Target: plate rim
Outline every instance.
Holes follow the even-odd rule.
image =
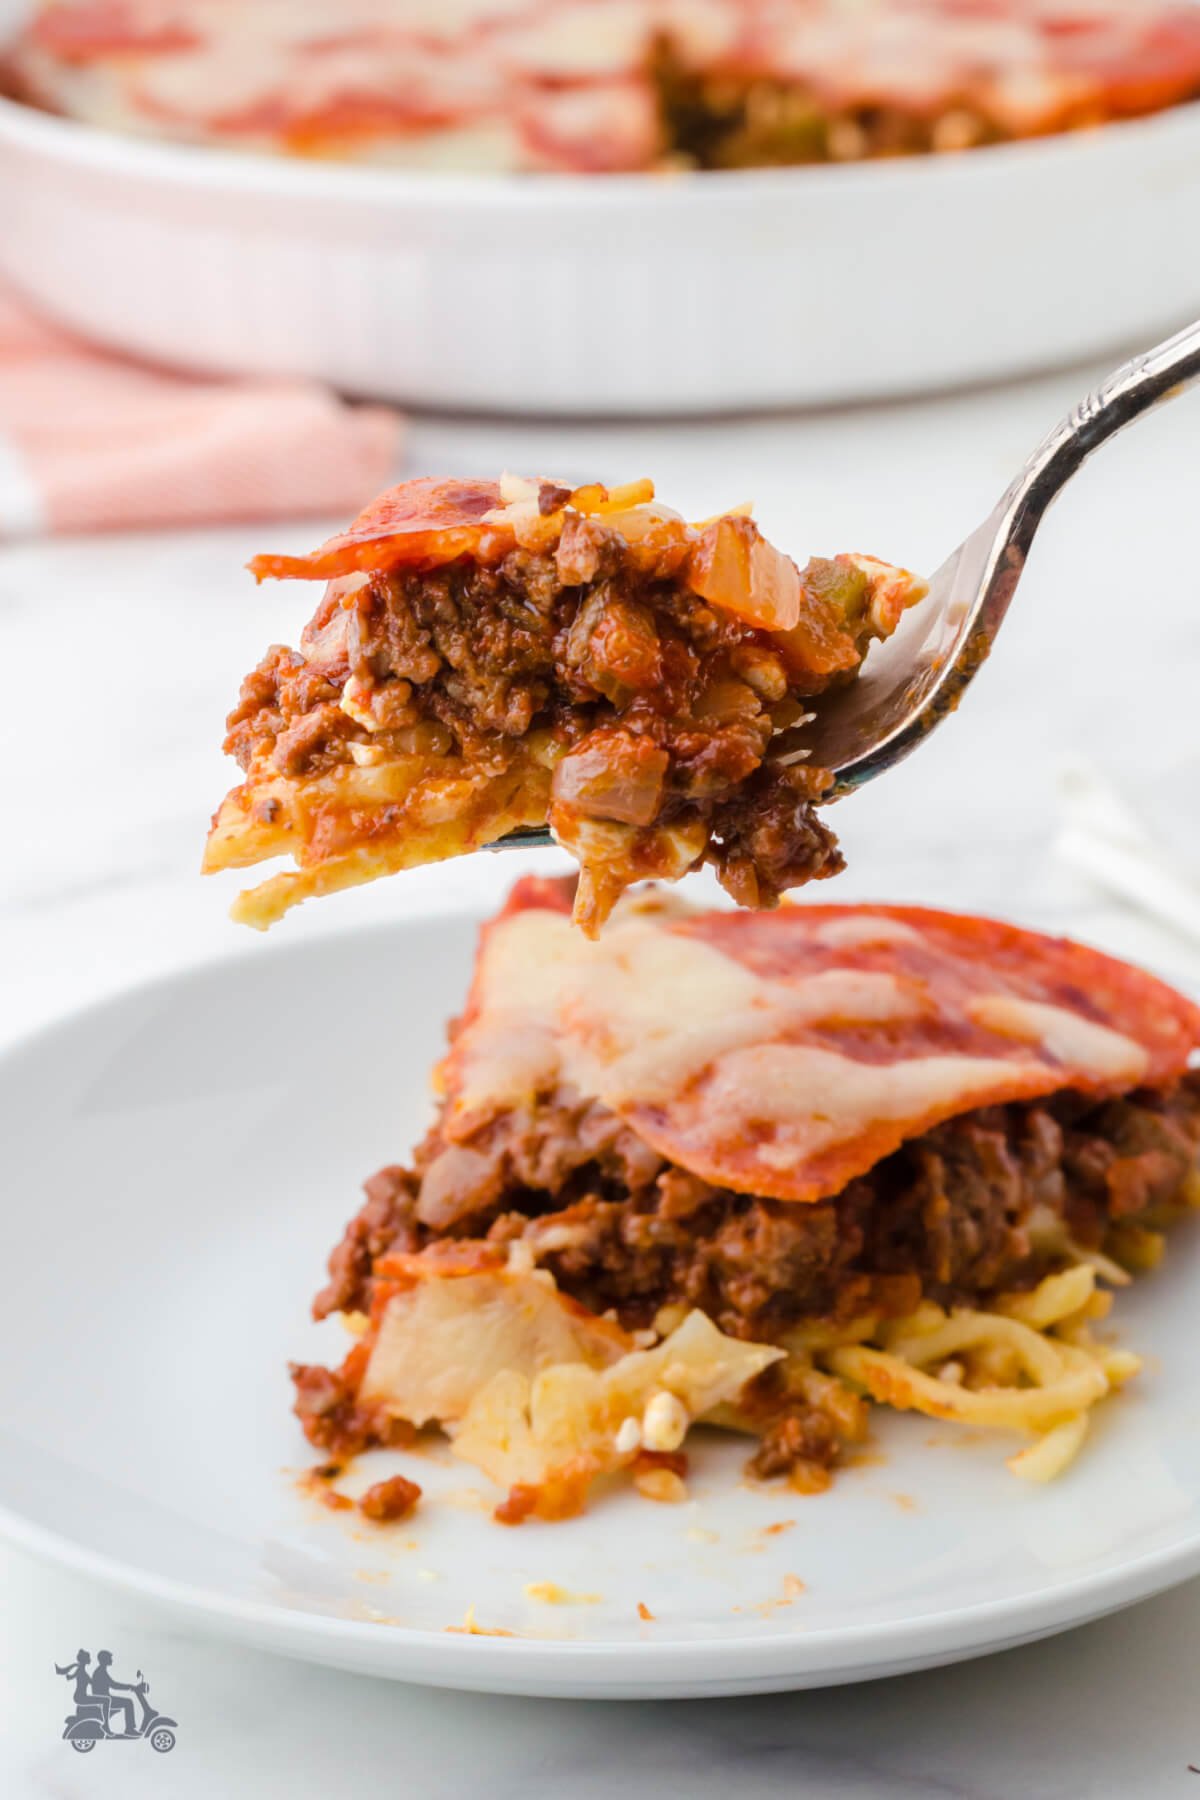
[[[1010,1595],[897,1621],[873,1621],[851,1626],[804,1627],[760,1637],[750,1631],[656,1642],[651,1636],[599,1643],[556,1636],[502,1635],[341,1618],[249,1599],[149,1572],[37,1524],[0,1501],[0,1537],[19,1550],[247,1641],[306,1657],[322,1646],[360,1648],[368,1654],[352,1660],[377,1668],[392,1661],[394,1675],[432,1685],[484,1682],[545,1677],[547,1695],[582,1677],[602,1679],[631,1664],[624,1686],[649,1680],[701,1685],[706,1670],[711,1681],[743,1682],[800,1676],[819,1670],[833,1681],[863,1679],[927,1661],[961,1661],[1022,1641],[1071,1629],[1180,1584],[1200,1572],[1200,1529],[1187,1541],[1159,1547],[1126,1561],[1105,1577],[1076,1575],[1034,1594]]]

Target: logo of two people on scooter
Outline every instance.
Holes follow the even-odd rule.
[[[100,1739],[124,1741],[147,1739],[154,1750],[164,1754],[174,1748],[177,1721],[157,1712],[148,1702],[149,1684],[139,1668],[136,1683],[121,1682],[111,1674],[112,1654],[107,1649],[97,1652],[94,1669],[89,1671],[90,1653],[82,1648],[68,1665],[55,1665],[56,1673],[74,1683],[75,1712],[66,1718],[63,1736],[77,1752],[89,1752]],[[140,1704],[142,1718],[135,1725],[133,1695]],[[115,1727],[118,1715],[122,1722],[120,1730]]]

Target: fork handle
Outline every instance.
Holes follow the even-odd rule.
[[[1084,398],[1043,438],[1006,494],[1004,505],[1010,514],[1009,541],[1025,553],[1040,519],[1061,489],[1097,447],[1147,411],[1189,389],[1200,377],[1200,321],[1196,321],[1156,346],[1124,362]]]
[[[1038,445],[990,515],[953,552],[931,579],[931,609],[918,608],[873,659],[864,682],[847,687],[822,710],[815,758],[836,773],[835,796],[850,792],[897,763],[953,712],[988,655],[1019,583],[1036,530],[1049,506],[1095,449],[1142,413],[1186,390],[1200,378],[1200,325],[1200,320],[1120,366],[1093,390]],[[831,706],[840,708],[841,717],[831,717]]]

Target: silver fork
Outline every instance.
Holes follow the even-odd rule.
[[[1082,400],[1038,445],[988,518],[946,560],[931,579],[928,597],[907,615],[891,640],[874,648],[860,679],[818,702],[816,714],[801,739],[812,763],[835,773],[833,798],[858,788],[904,758],[954,710],[991,649],[1021,577],[1036,531],[1052,502],[1093,451],[1143,413],[1189,388],[1200,376],[1200,321],[1123,364]],[[524,848],[551,844],[548,830],[521,830],[501,838],[493,848]],[[789,748],[797,743],[796,731],[789,733]]]

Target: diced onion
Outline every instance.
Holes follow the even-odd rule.
[[[792,560],[769,544],[749,518],[724,516],[705,529],[690,561],[690,583],[694,591],[709,602],[755,626],[774,631],[790,631],[799,620],[801,587],[799,572]]]
[[[662,798],[663,784],[669,760],[667,753],[650,742],[617,733],[596,733],[575,750],[563,757],[555,767],[552,792],[555,803],[589,817],[639,826],[649,825],[657,816]]]

